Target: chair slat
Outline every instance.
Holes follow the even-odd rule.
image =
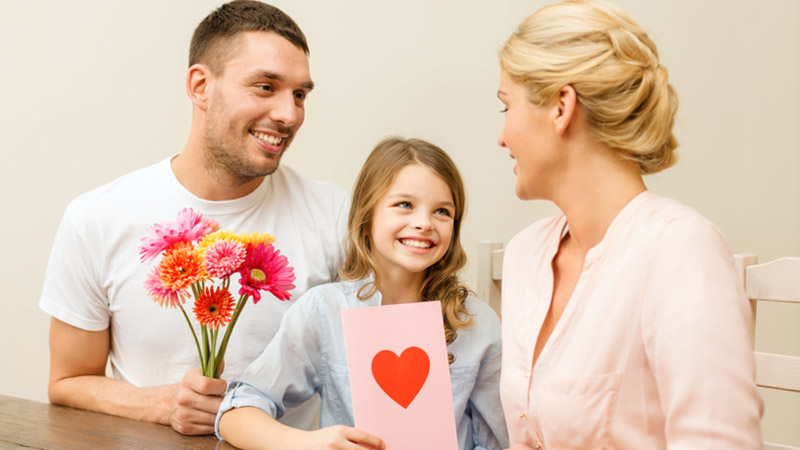
[[[791,446],[764,442],[763,445],[763,449],[766,450],[800,450],[800,447]]]
[[[748,298],[753,299],[800,303],[800,257],[785,257],[767,263],[750,266],[746,268],[746,280],[745,284]]]
[[[800,357],[759,352],[754,352],[756,367],[756,381],[759,386],[788,391],[800,392]]]

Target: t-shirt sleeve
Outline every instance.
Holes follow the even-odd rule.
[[[750,317],[749,307],[726,243],[714,226],[701,218],[685,218],[670,223],[653,248],[651,269],[643,308],[642,327],[646,354],[656,379],[660,401],[666,417],[665,431],[669,449],[758,448],[760,440],[759,424],[761,413],[761,401],[754,382],[754,361],[748,332]]]
[[[68,206],[57,231],[46,271],[39,305],[42,310],[55,318],[73,326],[90,331],[101,331],[109,326],[110,315],[109,303],[101,283],[102,269],[103,265],[101,251],[102,234],[97,230],[88,229],[86,214],[73,202]]]

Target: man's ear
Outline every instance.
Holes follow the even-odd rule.
[[[556,133],[560,136],[563,136],[572,122],[575,116],[577,105],[577,94],[574,88],[570,85],[565,85],[558,91],[556,102],[556,109],[554,121],[555,129]]]
[[[189,68],[186,78],[186,89],[189,97],[196,107],[205,112],[208,106],[209,88],[212,76],[210,69],[206,66],[202,64],[195,64]]]

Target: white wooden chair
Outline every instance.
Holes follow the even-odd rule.
[[[750,300],[753,313],[753,330],[755,330],[755,324],[758,302],[785,302],[800,305],[800,257],[782,258],[758,265],[756,255],[746,254],[736,254],[735,258],[743,278],[747,296]],[[800,357],[772,353],[754,352],[756,365],[756,383],[760,387],[782,391],[800,393]],[[764,450],[800,450],[800,447],[796,447],[764,442]]]
[[[502,242],[488,241],[479,241],[477,268],[478,273],[477,282],[477,296],[487,302],[495,311],[499,316],[501,313],[501,289],[502,267],[504,251]]]

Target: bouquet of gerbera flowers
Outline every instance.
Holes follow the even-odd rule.
[[[216,221],[204,217],[189,207],[179,212],[176,221],[156,224],[149,228],[140,248],[141,262],[147,262],[160,255],[159,262],[148,275],[145,285],[148,295],[159,305],[180,309],[192,332],[197,348],[203,375],[219,379],[226,349],[232,331],[248,299],[252,296],[254,305],[261,299],[261,290],[268,291],[281,301],[290,299],[289,290],[294,289],[294,269],[288,265],[288,259],[273,247],[274,237],[264,233],[237,234],[221,229]],[[188,298],[194,298],[193,312],[200,325],[200,339],[183,306]],[[233,274],[239,274],[239,300],[235,302],[230,290],[230,279]],[[224,327],[224,335],[218,345],[218,333]]]

